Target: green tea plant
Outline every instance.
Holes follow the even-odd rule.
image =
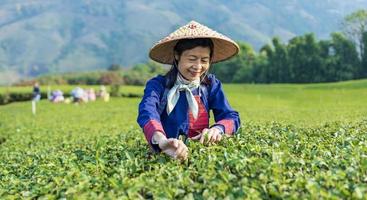
[[[173,160],[161,154],[151,153],[141,130],[136,123],[137,109],[140,98],[113,98],[107,103],[100,101],[84,104],[54,104],[44,101],[38,103],[37,115],[31,115],[30,102],[14,103],[0,107],[0,199],[226,199],[365,199],[367,191],[367,122],[366,113],[367,87],[331,88],[326,84],[316,86],[312,85],[224,85],[227,95],[234,108],[240,112],[242,123],[241,129],[234,137],[226,138],[216,145],[203,145],[194,141],[189,141],[189,159],[183,162]]]

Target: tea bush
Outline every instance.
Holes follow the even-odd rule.
[[[226,94],[234,108],[240,112],[242,123],[241,129],[236,136],[225,139],[218,144],[210,146],[202,145],[193,141],[189,142],[189,159],[183,163],[170,159],[164,155],[151,153],[141,130],[136,124],[137,108],[140,98],[112,98],[109,103],[99,101],[86,104],[53,104],[43,100],[37,104],[37,115],[32,116],[30,102],[15,103],[0,107],[0,199],[177,199],[320,199],[365,199],[367,191],[367,120],[366,116],[367,88],[358,87],[326,89],[321,86],[307,85],[225,85]]]

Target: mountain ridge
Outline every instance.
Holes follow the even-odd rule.
[[[35,76],[46,73],[53,73],[96,70],[106,68],[112,64],[119,64],[123,66],[128,66],[147,61],[149,48],[158,40],[191,20],[195,20],[236,40],[248,42],[256,49],[266,44],[274,36],[279,36],[284,42],[297,35],[314,32],[318,38],[327,38],[330,33],[340,30],[338,23],[342,20],[344,16],[360,8],[367,8],[367,0],[353,0],[346,2],[339,0],[318,1],[314,0],[269,1],[261,0],[241,0],[227,1],[221,0],[209,1],[205,0],[201,1],[186,0],[174,1],[155,1],[83,0],[78,1],[68,0],[30,0],[25,2],[21,0],[3,0],[0,4],[0,78],[4,78],[2,82],[11,82],[22,77]]]

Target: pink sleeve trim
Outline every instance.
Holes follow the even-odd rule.
[[[155,120],[150,120],[145,124],[143,129],[145,136],[145,137],[149,144],[151,144],[151,140],[153,136],[154,132],[159,131],[163,133],[165,136],[165,133],[161,123]]]
[[[219,121],[215,124],[218,124],[223,125],[225,130],[223,131],[227,134],[232,135],[234,132],[234,121],[231,119],[224,119]]]

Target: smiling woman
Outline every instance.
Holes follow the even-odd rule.
[[[200,79],[201,81],[208,82],[206,77],[209,68],[213,50],[213,43],[211,39],[205,38],[200,38],[196,39],[183,39],[177,42],[174,48],[174,57],[173,64],[170,71],[166,74],[168,82],[167,86],[171,89],[175,83],[178,72],[182,76],[187,80],[192,81]]]
[[[237,132],[240,124],[239,114],[231,108],[226,98],[222,89],[221,82],[208,72],[211,63],[218,62],[228,59],[238,53],[239,49],[238,45],[230,39],[192,20],[190,23],[180,28],[161,40],[153,46],[149,54],[152,59],[158,62],[173,65],[165,76],[158,76],[148,81],[146,85],[143,98],[139,106],[139,115],[137,120],[140,126],[143,130],[146,138],[152,149],[158,152],[160,151],[176,159],[185,160],[188,156],[188,150],[186,144],[188,138],[192,140],[198,140],[202,143],[216,143],[222,140],[226,136],[230,136]],[[209,127],[209,114],[211,109],[213,111],[215,123]],[[180,137],[185,138],[180,141]]]

